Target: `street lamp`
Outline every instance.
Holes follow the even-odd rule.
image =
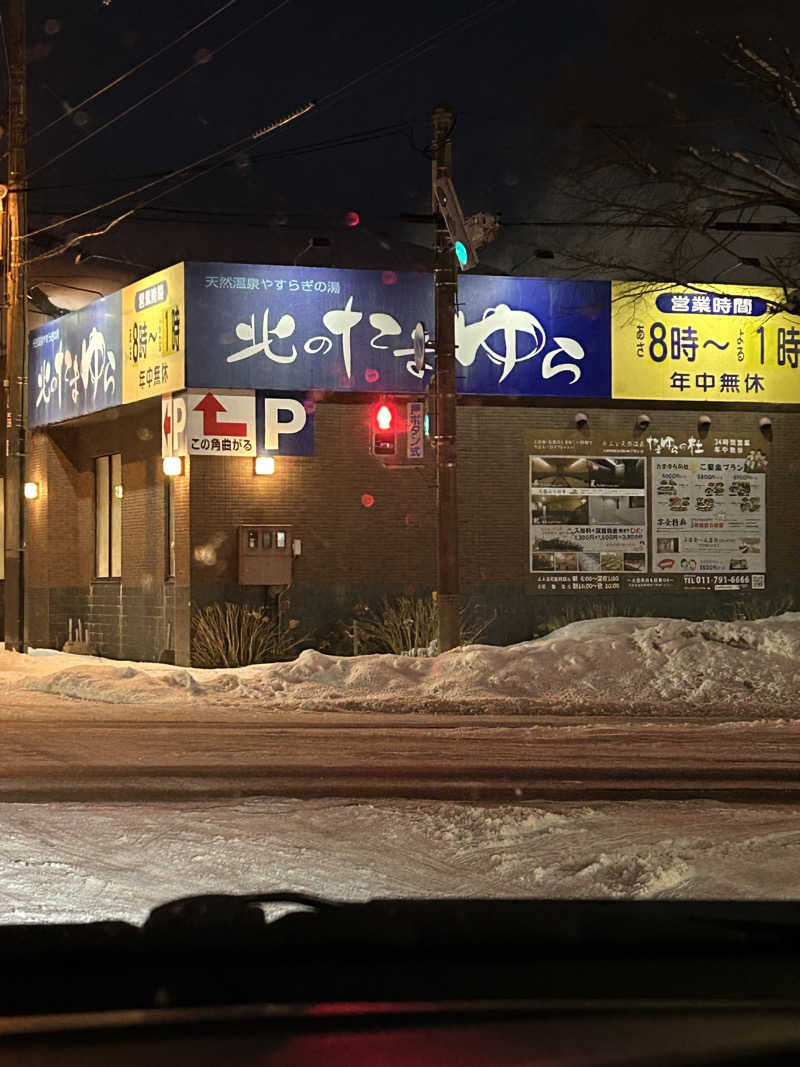
[[[169,456],[163,458],[162,465],[163,473],[168,477],[172,477],[179,476],[182,472],[182,459],[178,456]]]

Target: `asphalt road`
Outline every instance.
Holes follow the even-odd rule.
[[[137,720],[134,707],[129,720],[88,721],[83,707],[81,719],[33,717],[29,706],[21,718],[8,706],[0,720],[3,742],[0,754],[0,801],[181,799],[185,797],[310,796],[386,797],[480,800],[699,798],[748,802],[800,802],[800,726],[791,723],[713,724],[623,720],[580,720],[454,716],[389,716],[347,713],[264,714],[261,722]]]

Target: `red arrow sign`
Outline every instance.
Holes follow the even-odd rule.
[[[168,408],[165,412],[163,427],[164,436],[168,442],[170,434],[172,422]]]
[[[212,436],[248,437],[248,424],[239,422],[224,423],[218,422],[218,415],[227,410],[214,394],[209,392],[195,407],[194,411],[201,411],[203,415],[203,436]]]

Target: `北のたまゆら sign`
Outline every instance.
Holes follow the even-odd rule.
[[[118,405],[122,402],[121,339],[121,293],[117,292],[31,331],[28,338],[29,426],[33,428],[88,414]]]

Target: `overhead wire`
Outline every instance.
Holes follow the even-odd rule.
[[[359,75],[343,86],[318,99],[318,109],[328,106],[352,90],[362,82],[377,73],[387,73],[429,51],[446,35],[456,33],[480,21],[493,12],[513,4],[517,0],[491,0],[481,8],[450,23],[425,39],[410,47],[394,57]]]
[[[200,64],[196,61],[113,117],[84,136],[39,166],[28,172],[27,179],[48,168],[102,132],[118,122],[198,68]],[[210,59],[217,55],[244,35],[288,5],[293,0],[280,0],[280,2],[267,12],[262,14],[212,51]]]
[[[247,143],[257,140],[274,129],[287,124],[285,120],[280,120],[278,125],[273,124],[240,138],[223,147],[153,180],[101,203],[32,231],[14,238],[16,240],[25,240],[72,222],[136,195],[186,172],[214,159],[218,156],[229,153]],[[316,106],[313,101],[290,114],[292,119],[306,113]]]
[[[491,0],[479,10],[455,20],[418,43],[404,50],[393,58],[374,67],[317,101],[309,103],[299,114],[304,114],[309,110],[337,102],[365,80],[379,73],[387,73],[425,53],[447,34],[458,32],[486,17],[493,12],[513,4],[516,0]],[[243,137],[225,147],[132,190],[66,218],[50,223],[17,238],[23,240],[62,226],[97,212],[198,167],[222,155],[227,155],[248,142],[260,137],[278,127],[273,125],[263,131]],[[169,189],[163,190],[146,202],[148,204],[208,172],[202,170]],[[147,204],[139,204],[126,211],[101,232],[104,233]],[[90,236],[100,236],[102,233],[90,233],[70,240],[66,247]],[[58,254],[63,248],[32,259],[29,263]],[[278,125],[286,125],[285,120]]]
[[[138,188],[84,211],[78,211],[67,217],[29,232],[23,239],[35,236],[90,214],[96,214],[102,209],[136,194],[179,175],[183,172],[211,159],[216,155],[225,154],[252,139],[253,135],[241,139],[194,163],[170,172],[155,175],[153,181],[146,183]],[[342,145],[363,143],[396,133],[402,132],[404,123],[399,123],[386,127],[379,127],[342,138],[337,138],[289,149],[282,153],[263,154],[257,159],[275,159],[285,155],[302,154],[314,151],[338,147]],[[203,167],[193,176],[200,177],[223,165],[228,165],[230,161],[224,159],[210,167]],[[177,187],[162,192],[166,195]]]
[[[74,236],[58,248],[25,261],[26,265],[61,254],[82,240],[93,237],[101,236],[137,211],[164,195],[177,189],[201,176],[201,173],[190,173],[184,180],[167,190],[162,190],[142,203],[138,203],[114,219],[102,229]],[[200,162],[206,162],[214,157],[227,153],[244,141],[255,141],[291,123],[311,111],[315,106],[314,101],[310,101],[287,115],[222,149],[203,158]],[[25,236],[30,237],[94,212],[98,209],[90,209],[65,220],[40,228]],[[173,178],[193,169],[196,164],[190,164],[169,175]],[[143,191],[166,179],[160,179],[150,183],[138,191]],[[125,198],[131,194],[124,194],[104,206]],[[25,238],[18,237],[14,240],[21,240]]]
[[[4,20],[0,12],[0,40],[2,44],[2,50],[4,59],[5,69],[7,79],[10,78],[10,63],[7,44]]]
[[[364,143],[378,138],[400,134],[407,135],[411,125],[410,120],[404,119],[384,126],[368,128],[340,136],[306,144],[275,152],[255,154],[250,158],[255,162],[280,159],[288,156]],[[130,175],[121,175],[111,178],[103,178],[73,183],[59,183],[51,185],[37,185],[21,187],[19,191],[27,193],[46,192],[89,188],[97,186],[112,185],[127,181],[139,181],[163,176],[171,172],[160,171],[142,174]],[[231,160],[225,165],[233,165]]]
[[[226,0],[217,9],[150,55],[88,96],[65,112],[30,134],[27,143],[49,130],[64,120],[70,114],[84,107],[115,87],[181,42],[235,4],[238,0]]]

